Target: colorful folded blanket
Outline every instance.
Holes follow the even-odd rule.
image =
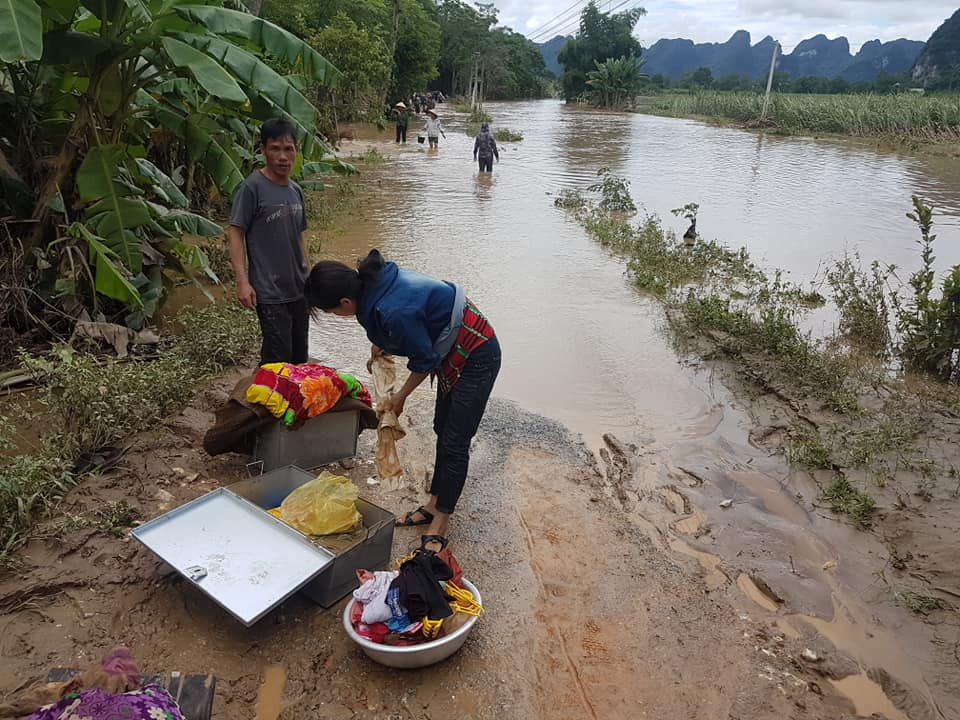
[[[282,363],[269,363],[261,366],[246,393],[247,402],[263,405],[276,417],[288,426],[327,411],[344,396],[355,398],[372,407],[372,400],[370,394],[359,380],[351,374],[339,372],[329,367],[311,363],[298,364]]]

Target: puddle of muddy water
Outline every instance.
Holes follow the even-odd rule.
[[[779,604],[765,592],[745,573],[741,573],[737,579],[737,585],[740,589],[748,598],[761,607],[771,613],[776,613],[779,608]]]
[[[681,539],[675,539],[670,542],[670,546],[674,551],[695,559],[705,571],[704,582],[708,590],[716,590],[722,588],[729,582],[729,577],[719,568],[721,558],[706,552],[695,549]]]
[[[839,680],[830,679],[830,683],[853,703],[858,715],[866,717],[872,717],[876,714],[889,720],[909,720],[909,718],[894,705],[879,685],[864,674],[849,676]]]
[[[281,665],[270,665],[265,668],[263,680],[257,695],[255,720],[277,720],[283,710],[281,698],[286,684],[286,671]]]

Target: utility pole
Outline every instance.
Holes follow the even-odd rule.
[[[779,49],[779,43],[775,41],[773,51],[764,101],[760,121],[764,121],[766,120],[774,73]]]
[[[475,51],[474,56],[474,61],[471,76],[470,90],[471,96],[470,107],[471,105],[471,111],[476,110],[479,87],[479,65],[480,53]]]

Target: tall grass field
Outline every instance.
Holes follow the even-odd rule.
[[[960,95],[921,96],[912,94],[884,95],[859,94],[841,95],[773,94],[767,116],[783,131],[798,133],[835,133],[859,136],[886,135],[908,136],[928,140],[960,141]],[[760,118],[764,95],[757,93],[705,92],[682,95],[672,95],[661,98],[650,108],[653,113],[679,117],[690,116],[703,116],[729,119],[746,123]]]

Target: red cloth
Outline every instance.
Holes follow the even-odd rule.
[[[457,560],[449,548],[446,548],[438,553],[438,557],[444,561],[448,566],[453,574],[453,576],[450,581],[459,587],[463,587],[461,583],[463,576],[463,571]]]
[[[391,632],[385,623],[376,623],[368,625],[361,622],[355,626],[357,634],[374,642],[379,644],[383,644],[384,638]]]

